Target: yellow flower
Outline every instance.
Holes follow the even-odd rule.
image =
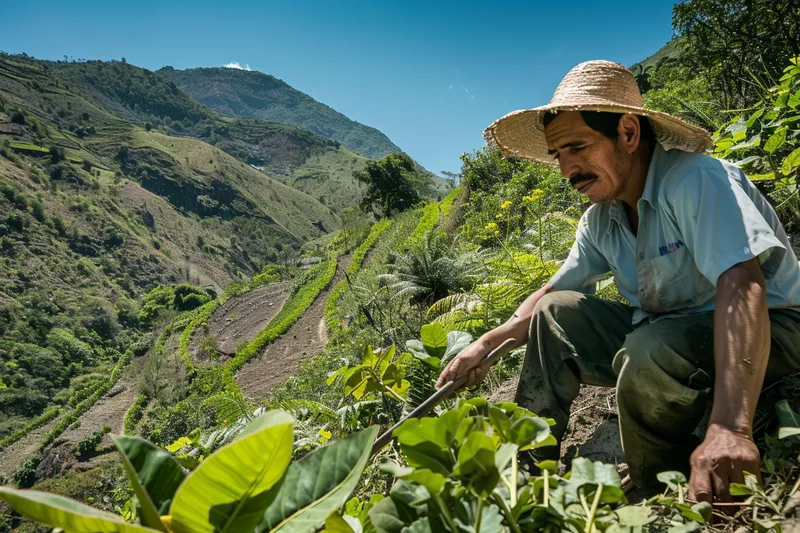
[[[341,347],[344,348],[345,346],[344,342],[343,344],[342,342]]]
[[[534,201],[541,199],[545,194],[545,192],[541,189],[536,188],[532,191],[530,196],[533,202]]]
[[[505,209],[503,210],[510,208],[513,204],[513,202],[508,200],[505,200],[501,206],[501,209]]]
[[[497,230],[498,226],[496,223],[492,222],[489,222],[485,227],[486,230],[493,231]]]
[[[501,213],[499,213],[496,215],[496,219],[501,219],[503,218],[503,214]]]

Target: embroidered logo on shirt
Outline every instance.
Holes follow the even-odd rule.
[[[676,242],[669,243],[664,246],[659,246],[659,253],[661,257],[675,251],[685,244],[681,240]]]

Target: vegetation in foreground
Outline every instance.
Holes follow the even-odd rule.
[[[284,418],[283,414],[263,414],[267,408],[282,409],[294,417],[293,465],[379,425],[389,426],[428,395],[438,368],[471,335],[478,335],[505,319],[522,298],[546,281],[569,248],[583,205],[555,173],[523,162],[504,159],[491,150],[465,155],[461,179],[464,189],[441,202],[401,212],[373,233],[363,228],[331,245],[350,248],[373,234],[373,246],[327,307],[326,321],[338,324],[323,355],[309,360],[300,373],[257,404],[240,396],[232,375],[199,365],[187,388],[177,391],[178,404],[156,399],[152,410],[144,406],[126,427],[157,441],[193,477],[237,442],[254,437],[246,428],[265,417]],[[678,473],[663,473],[664,493],[629,505],[615,468],[577,458],[566,473],[545,462],[532,474],[516,458],[516,450],[548,443],[547,422],[508,403],[491,403],[481,397],[514,371],[517,360],[513,354],[491,372],[486,384],[428,418],[408,421],[375,461],[365,460],[360,479],[356,468],[332,511],[304,524],[304,530],[369,531],[673,531],[733,531],[740,527],[760,531],[786,531],[798,517],[800,416],[791,404],[798,396],[798,382],[791,379],[770,389],[780,400],[758,418],[764,487],[758,487],[752,478],[733,489],[741,499],[733,505],[697,505],[686,500],[685,479]],[[716,154],[741,163],[775,205],[790,232],[797,232],[798,192],[798,64],[788,42],[778,44],[781,66],[771,61],[754,76],[765,82],[763,89],[729,94],[744,111],[729,111],[725,100],[712,98],[714,77],[736,75],[726,60],[705,73],[691,57],[702,50],[676,43],[673,56],[647,70],[640,81],[652,84],[645,97],[654,106],[690,117],[716,129]],[[111,496],[106,484],[95,483],[92,504],[126,517],[103,516],[112,531],[136,527],[136,500],[128,494]],[[157,340],[166,354],[180,354],[180,339],[200,314],[184,314],[172,321],[170,332]],[[214,530],[208,523],[169,520],[168,509],[145,486],[160,518],[146,523],[179,531]],[[280,522],[263,522],[278,490],[261,493],[266,500],[236,499],[242,509],[255,509],[259,532]],[[706,20],[723,27],[744,14],[729,0],[730,13],[714,12]],[[769,24],[770,5],[757,2],[751,5],[759,23]],[[743,36],[742,50],[758,50],[760,28],[751,37]],[[615,297],[612,280],[605,280],[600,296]],[[706,2],[683,2],[705,17]],[[297,281],[296,290],[320,274],[323,269]],[[29,466],[17,478],[37,482]],[[18,516],[2,515],[8,527],[18,525]],[[473,260],[460,265],[452,259],[472,253]],[[739,46],[722,49],[732,57],[740,53]],[[683,39],[698,39],[687,25]],[[239,461],[257,462],[257,454],[245,455]],[[42,507],[17,500],[37,514]],[[118,477],[115,490],[128,486]],[[435,265],[448,265],[447,277]],[[15,498],[13,491],[3,490],[4,498]],[[26,521],[19,529],[36,527]]]

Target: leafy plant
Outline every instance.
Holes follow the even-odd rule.
[[[357,484],[367,461],[378,427],[372,427],[348,438],[334,442],[310,453],[291,465],[293,420],[287,413],[278,410],[265,413],[252,421],[237,439],[210,456],[187,477],[171,454],[137,437],[116,437],[116,443],[138,501],[140,524],[131,524],[114,515],[57,495],[40,492],[0,488],[0,496],[18,512],[48,526],[73,531],[122,533],[152,531],[187,533],[230,531],[312,531],[322,526],[329,515],[345,504]]]
[[[394,344],[386,349],[373,350],[369,345],[364,347],[360,364],[353,366],[345,365],[334,372],[328,379],[327,384],[331,385],[341,375],[344,386],[344,397],[351,396],[359,401],[366,394],[370,392],[378,392],[404,404],[409,385],[408,381],[404,379],[405,365],[409,361],[410,354],[404,353],[395,358],[396,348]]]

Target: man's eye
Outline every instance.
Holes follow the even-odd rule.
[[[583,150],[584,148],[584,146],[573,146],[572,149],[573,152],[579,152]]]

